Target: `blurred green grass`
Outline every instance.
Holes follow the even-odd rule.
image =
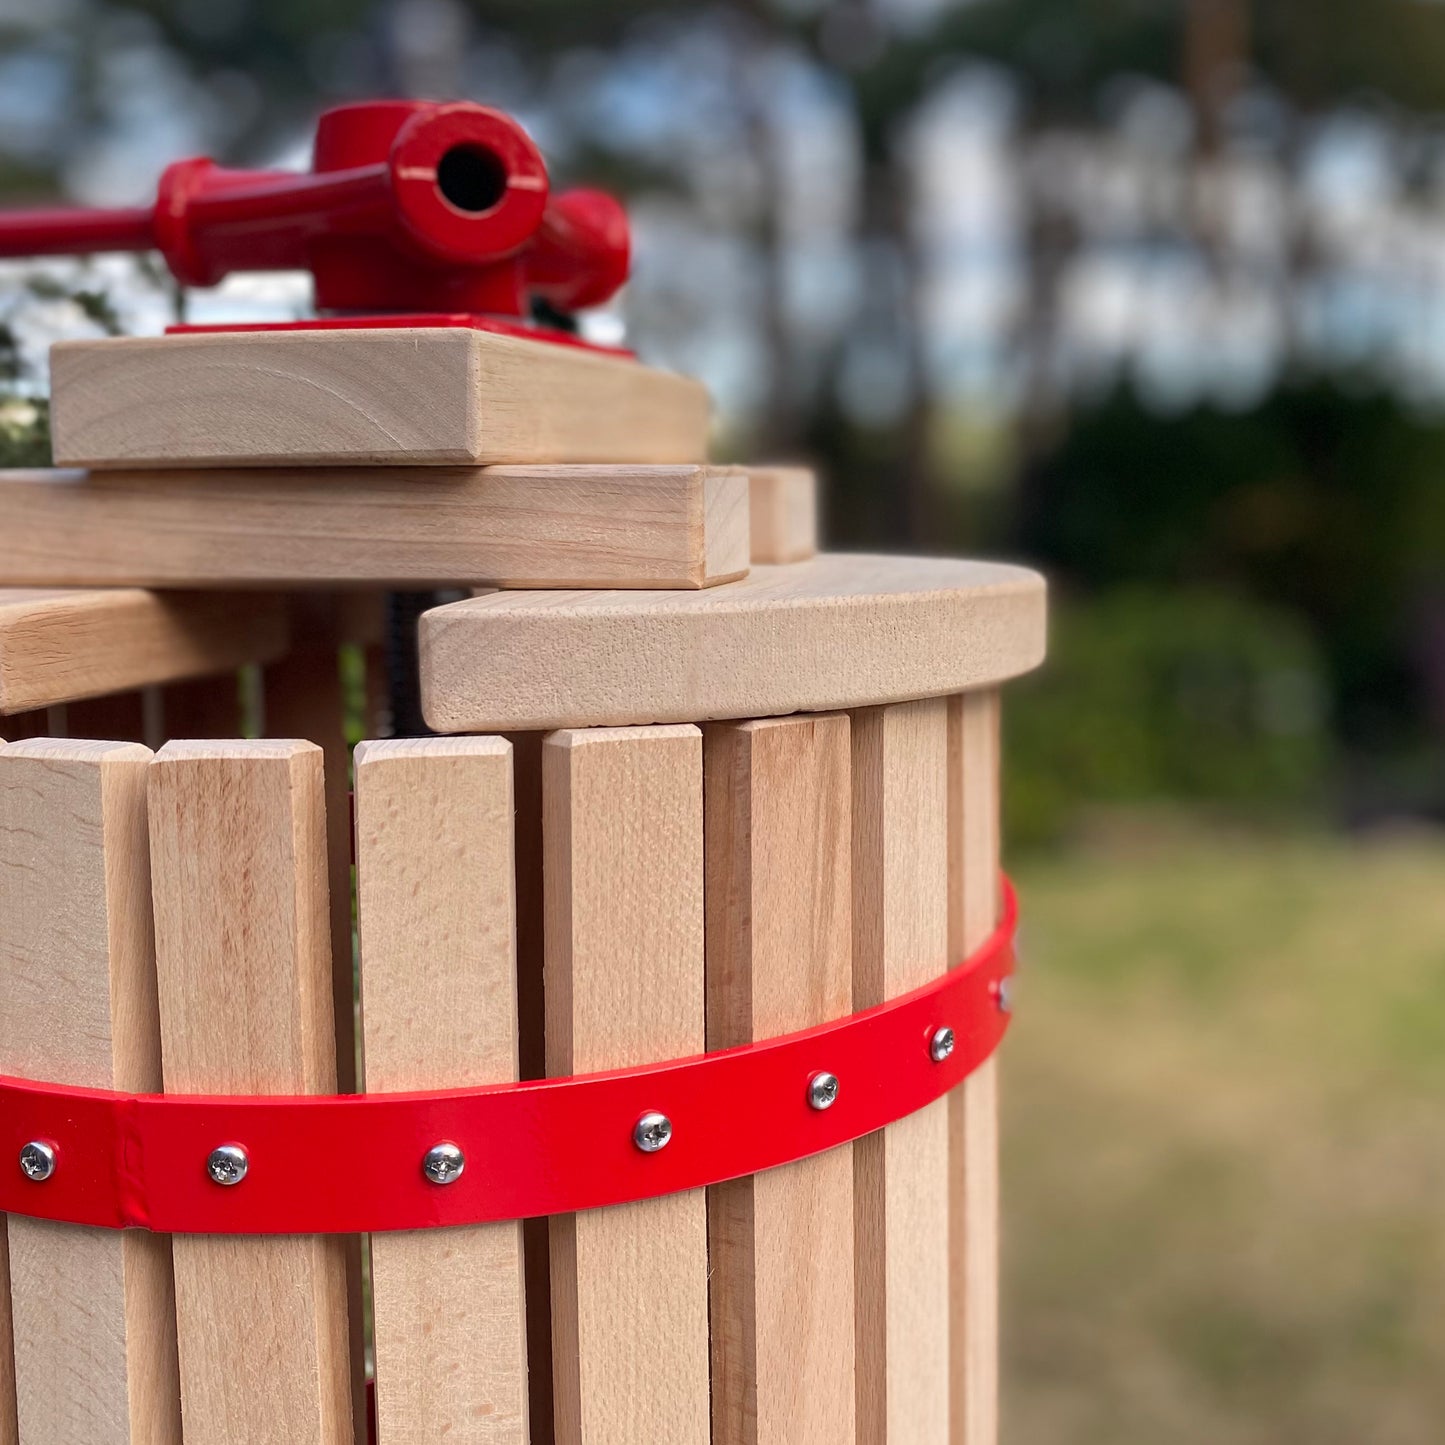
[[[1029,860],[1016,869],[1025,912],[1019,1013],[1004,1052],[1004,1435],[1015,1445],[1438,1445],[1445,1435],[1445,837],[1420,834],[1371,841],[1229,833],[1155,822],[1115,828],[1080,851]]]

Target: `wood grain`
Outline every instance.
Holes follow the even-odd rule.
[[[11,1294],[8,1234],[8,1216],[0,1216],[0,1445],[18,1445],[18,1426],[16,1416],[16,1401],[11,1310]]]
[[[84,1087],[149,1092],[161,1087],[160,1039],[151,920],[146,812],[147,748],[132,744],[39,739],[0,752],[0,1018],[0,1072]],[[13,1216],[8,1220],[19,1437],[32,1445],[177,1445],[181,1437],[170,1239],[137,1231],[115,1233]]]
[[[1043,656],[1045,600],[1043,579],[1024,568],[977,562],[826,554],[788,567],[755,567],[746,579],[705,592],[499,592],[433,609],[421,621],[423,703],[429,726],[444,733],[779,716],[953,693],[1013,676],[1035,667]]]
[[[220,587],[366,584],[422,587],[449,584],[542,587],[702,588],[746,574],[749,564],[748,482],[743,472],[694,466],[595,466],[108,472],[0,471],[0,583],[16,587],[99,586]]]
[[[941,1100],[855,1144],[857,1402],[859,1439],[865,1445],[947,1445],[949,1434],[949,1241],[948,1100]],[[946,699],[933,699],[858,712],[853,719],[853,1007],[866,1009],[919,986],[946,970],[948,962],[948,726]]]
[[[996,1445],[998,1437],[999,1343],[999,1151],[997,1058],[990,1059],[949,1096],[951,1445]],[[984,942],[997,923],[1000,861],[1000,714],[998,693],[984,690],[948,700],[949,892],[949,956],[957,963]]]
[[[695,726],[558,732],[544,745],[547,1060],[550,1075],[628,1067],[702,1051],[704,1044],[704,968],[702,742]],[[709,1439],[707,1238],[704,1192],[693,1192],[553,1219],[551,1237],[556,1445],[706,1445]]]
[[[606,354],[460,328],[393,328],[112,339],[58,343],[51,351],[53,449],[64,466],[343,464],[483,464],[588,462],[687,463],[705,460],[709,422],[708,396],[700,383]]]
[[[279,656],[287,646],[286,618],[277,598],[252,594],[182,593],[159,594],[130,588],[108,591],[0,590],[0,713],[17,713],[201,675]],[[0,571],[8,565],[11,537],[7,530],[0,553]]]
[[[374,1092],[508,1083],[519,1077],[513,877],[513,795],[511,746],[499,738],[423,739],[362,743],[356,754],[357,855],[366,1085]],[[522,1228],[518,1221],[470,1228],[377,1235],[371,1245],[379,1445],[525,1445],[529,1437]]]
[[[754,564],[786,564],[811,558],[818,552],[818,480],[813,470],[805,467],[749,467],[751,559]]]
[[[851,803],[849,719],[836,715],[714,725],[705,734],[708,998],[708,1048],[718,1049],[783,1035],[846,1015],[851,1010]],[[714,1445],[845,1445],[855,1439],[854,1352],[849,1322],[854,1314],[853,1149],[846,1147],[709,1190]]]
[[[168,742],[149,769],[149,814],[165,1088],[169,1092],[256,1093],[326,1093],[336,1082],[327,909],[322,754],[313,744],[296,741]],[[185,1445],[340,1445],[353,1439],[349,1378],[344,1244],[340,1238],[299,1236],[278,1238],[180,1236],[174,1242]]]

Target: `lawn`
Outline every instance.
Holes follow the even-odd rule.
[[[1423,835],[1374,841],[1258,837],[1153,826],[1122,831],[1079,852],[1020,863],[1024,963],[1016,1022],[1004,1050],[1005,1440],[1022,1445],[1437,1445],[1445,1436],[1445,839]]]

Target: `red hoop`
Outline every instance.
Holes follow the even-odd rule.
[[[468,1090],[301,1098],[132,1095],[0,1078],[0,1211],[102,1228],[141,1227],[169,1233],[263,1234],[376,1232],[473,1224],[577,1211],[684,1191],[772,1168],[851,1141],[925,1107],[953,1088],[993,1053],[1008,1025],[1005,983],[1012,971],[1017,899],[1004,881],[1002,922],[978,952],[933,983],[884,1005],[799,1034],[646,1068]],[[444,1186],[429,1182],[421,1168],[426,1151],[442,1141],[459,1145],[467,1160],[461,1176]],[[220,1188],[206,1172],[209,1153],[224,1143],[243,1147],[248,1167],[240,1185]],[[644,1153],[633,1141],[634,1126],[649,1111],[667,1115],[672,1137],[658,1152]],[[53,1149],[56,1167],[43,1183],[27,1178],[15,1161],[30,1141]],[[839,1079],[836,1102],[822,1110],[809,1103],[809,1084],[822,1071]],[[938,1036],[952,1030],[951,1050]]]

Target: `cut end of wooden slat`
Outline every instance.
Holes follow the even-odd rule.
[[[756,564],[785,564],[809,559],[818,552],[818,479],[813,469],[797,466],[749,467],[750,503],[751,561]]]

